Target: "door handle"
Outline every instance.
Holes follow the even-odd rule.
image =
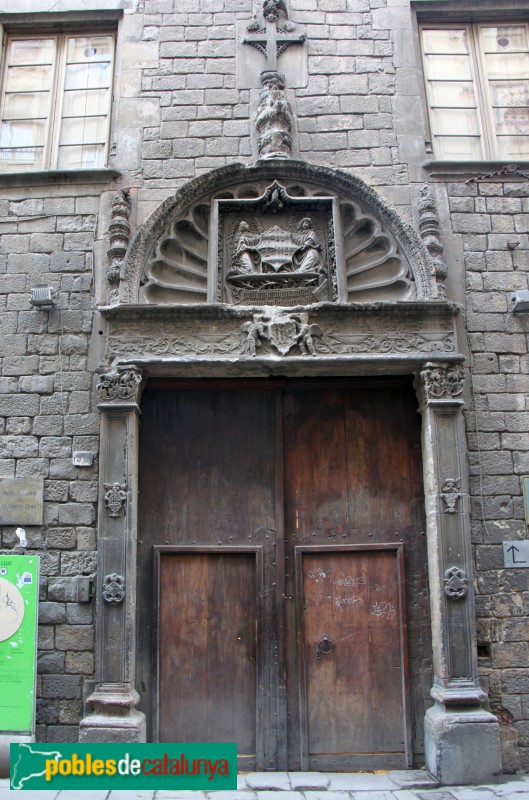
[[[333,642],[329,638],[325,633],[324,635],[318,643],[316,649],[316,658],[320,659],[321,655],[326,655],[330,654],[335,650],[335,646]]]

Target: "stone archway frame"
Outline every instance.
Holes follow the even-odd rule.
[[[423,242],[411,226],[405,222],[390,204],[359,178],[342,171],[311,165],[301,161],[270,159],[249,167],[241,164],[229,165],[193,179],[160,205],[143,224],[133,238],[121,268],[119,303],[134,304],[143,302],[140,290],[145,268],[157,244],[178,217],[199,202],[210,204],[217,197],[222,197],[237,188],[253,186],[263,191],[266,186],[275,182],[317,188],[317,194],[338,198],[345,202],[350,201],[379,226],[379,232],[390,237],[395,243],[401,257],[408,263],[414,290],[409,299],[421,300],[434,299],[441,296],[436,285],[434,264]],[[340,223],[335,214],[336,256],[339,269],[345,269]],[[204,291],[204,303],[208,298],[208,293]]]
[[[141,389],[146,377],[248,377],[285,376],[414,375],[422,420],[422,439],[434,671],[433,706],[425,713],[426,766],[444,784],[489,782],[501,768],[498,722],[486,709],[486,696],[478,684],[466,449],[462,414],[463,356],[458,352],[455,329],[457,307],[438,297],[429,256],[415,233],[367,186],[353,177],[322,168],[281,161],[281,170],[294,181],[302,174],[323,192],[341,191],[355,199],[393,233],[412,267],[417,295],[413,300],[390,303],[326,303],[292,308],[234,307],[219,303],[179,305],[137,304],[143,265],[157,238],[177,212],[202,196],[277,169],[268,161],[265,167],[227,167],[189,183],[155,212],[134,238],[122,270],[121,304],[99,309],[106,325],[106,357],[98,387],[101,428],[97,604],[96,689],[88,701],[94,710],[81,721],[81,741],[144,741],[146,720],[137,706],[135,665],[138,423]]]

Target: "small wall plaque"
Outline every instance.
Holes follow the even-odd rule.
[[[72,462],[74,466],[85,467],[89,467],[93,466],[94,454],[92,451],[75,451],[73,454]]]
[[[0,525],[20,525],[24,526],[37,525],[43,525],[43,479],[1,479],[0,484]]]
[[[503,542],[504,562],[504,568],[529,568],[529,540],[511,540]]]

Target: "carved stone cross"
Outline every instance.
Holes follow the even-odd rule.
[[[285,5],[279,0],[264,0],[263,15],[266,27],[262,30],[256,21],[251,23],[248,27],[250,34],[243,38],[243,43],[254,47],[266,57],[265,72],[276,71],[278,57],[289,47],[294,44],[302,44],[305,40],[305,34],[293,32],[294,25],[287,23],[282,29],[278,28],[279,11],[286,13]]]
[[[281,12],[287,17],[287,11],[283,0],[264,0],[263,13],[265,28],[261,28],[255,17],[247,27],[250,34],[242,39],[243,43],[252,46],[266,57],[265,69],[261,73],[261,90],[255,123],[258,139],[258,149],[260,158],[290,158],[293,144],[291,133],[294,121],[291,107],[284,92],[285,86],[285,76],[277,71],[278,56],[293,44],[300,44],[305,41],[305,34],[293,33],[295,26],[287,21],[282,29],[278,27],[278,19]]]

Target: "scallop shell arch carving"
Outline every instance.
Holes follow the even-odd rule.
[[[142,288],[140,292],[140,301],[147,303],[188,303],[205,302],[207,298],[209,206],[199,203],[169,226],[157,243],[145,269]]]
[[[340,208],[343,240],[345,274],[347,297],[349,302],[391,301],[406,300],[415,297],[415,289],[409,265],[401,255],[396,239],[386,232],[375,218],[365,212],[356,204],[350,201],[342,203]]]
[[[176,305],[218,302],[218,254],[212,225],[215,200],[254,200],[261,197],[271,185],[277,183],[276,175],[281,174],[280,185],[291,199],[331,198],[335,204],[333,238],[328,241],[329,259],[335,259],[338,288],[337,302],[390,302],[438,298],[431,258],[419,236],[377,193],[358,178],[338,171],[297,162],[281,163],[281,171],[276,170],[273,161],[264,166],[245,167],[238,165],[221,168],[191,181],[161,205],[141,227],[132,241],[123,266],[120,303],[128,303]],[[263,230],[275,223],[268,209]]]

